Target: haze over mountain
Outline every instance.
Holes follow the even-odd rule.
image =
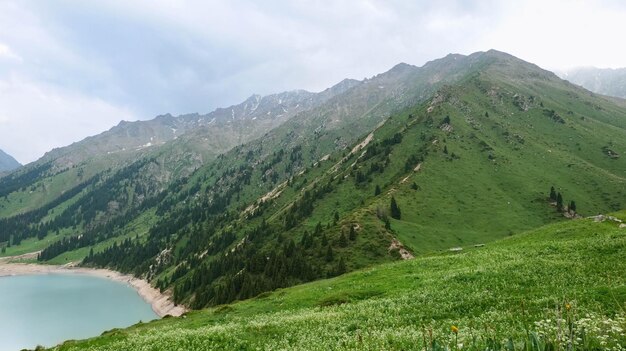
[[[623,98],[626,98],[626,68],[613,69],[609,68],[603,69],[592,67],[583,67],[560,72],[557,73],[563,78],[578,85],[580,85],[589,90],[600,94]]]
[[[5,153],[4,151],[0,150],[0,173],[4,172],[11,171],[21,166],[22,165],[11,156]]]

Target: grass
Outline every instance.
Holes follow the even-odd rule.
[[[263,294],[253,299],[206,310],[192,312],[180,318],[168,318],[122,330],[111,331],[91,340],[67,342],[54,350],[209,350],[213,349],[238,350],[370,350],[447,349],[483,350],[493,343],[506,350],[531,350],[566,349],[570,343],[573,349],[604,349],[621,350],[621,345],[626,345],[625,329],[626,277],[626,229],[610,221],[599,223],[588,218],[554,224],[477,248],[467,248],[460,253],[443,253],[419,257],[414,260],[385,264],[337,277]],[[626,211],[616,215],[626,220]],[[458,335],[451,331],[451,326],[458,328]]]
[[[61,238],[70,236],[75,234],[77,232],[69,228],[65,228],[57,233],[51,233],[47,235],[47,236],[40,240],[38,238],[34,237],[23,240],[19,245],[13,245],[6,248],[5,252],[0,252],[0,257],[11,256],[16,256],[29,253],[35,252],[43,249],[47,247],[51,244],[61,239]]]

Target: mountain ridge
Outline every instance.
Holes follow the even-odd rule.
[[[5,172],[9,172],[22,166],[21,165],[21,164],[10,155],[0,149],[0,174]]]
[[[626,68],[599,68],[588,66],[590,67],[583,67],[557,72],[562,78],[596,93],[626,99]]]

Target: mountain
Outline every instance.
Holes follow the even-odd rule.
[[[554,222],[621,209],[625,207],[626,171],[626,107],[615,99],[596,95],[532,64],[494,50],[467,55],[450,55],[418,67],[402,64],[364,81],[347,81],[316,96],[315,102],[258,132],[251,129],[262,117],[246,117],[257,98],[221,113],[222,126],[213,133],[210,125],[199,125],[156,146],[96,156],[108,149],[92,140],[50,154],[36,164],[0,180],[0,243],[5,243],[7,255],[42,249],[39,261],[61,264],[79,261],[86,266],[106,267],[140,276],[173,295],[174,301],[197,309],[253,297],[273,290],[380,264],[462,246],[481,245]],[[277,115],[282,103],[281,98],[268,100],[265,115]],[[220,147],[220,132],[244,131],[241,139],[231,137]],[[130,126],[125,124],[114,128],[118,136]],[[303,102],[290,102],[294,109]]]
[[[241,104],[218,109],[206,115],[192,114],[175,117],[163,114],[150,121],[122,122],[108,131],[65,147],[52,150],[37,161],[26,166],[18,173],[13,174],[0,185],[0,197],[4,197],[4,203],[0,199],[0,218],[13,216],[26,211],[31,211],[50,203],[67,192],[74,190],[87,180],[104,172],[114,172],[127,167],[138,159],[148,157],[157,161],[160,166],[141,170],[142,176],[149,176],[154,180],[152,184],[162,190],[173,181],[190,175],[200,166],[233,147],[257,138],[297,114],[312,108],[353,86],[357,81],[345,80],[321,93],[312,93],[300,90],[265,96],[253,95]]]
[[[562,78],[596,93],[611,96],[622,98],[626,98],[626,68],[612,69],[603,69],[592,67],[583,67],[560,72],[558,73]]]
[[[11,156],[5,153],[4,151],[0,150],[0,173],[5,172],[11,171],[21,166],[22,165]]]
[[[328,349],[339,350],[373,349],[380,350],[450,350],[459,349],[478,350],[537,350],[568,349],[573,339],[577,350],[610,350],[625,344],[623,310],[619,309],[625,302],[623,272],[626,266],[622,251],[626,241],[626,231],[614,220],[580,219],[546,226],[480,247],[464,247],[462,251],[441,253],[412,260],[381,265],[341,276],[268,293],[253,299],[187,314],[184,318],[171,318],[107,332],[91,340],[69,341],[54,349],[59,351],[92,350],[170,350],[174,345],[196,350],[212,349],[271,350],[279,349],[312,350]],[[620,221],[626,221],[626,211],[616,214]],[[560,327],[567,336],[559,338]]]
[[[301,90],[265,96],[253,95],[242,103],[226,108],[219,108],[208,114],[190,114],[174,117],[169,114],[159,116],[150,121],[123,122],[106,132],[66,147],[54,150],[46,154],[41,161],[52,161],[63,166],[72,166],[90,158],[105,154],[121,154],[136,158],[136,152],[156,147],[184,136],[190,132],[203,137],[196,141],[202,144],[197,147],[200,156],[214,156],[230,149],[231,147],[254,139],[298,113],[313,107],[345,89],[350,87],[352,83],[347,81],[318,94]],[[208,139],[213,143],[201,143]]]

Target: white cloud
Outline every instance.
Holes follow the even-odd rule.
[[[622,44],[623,36],[626,31],[626,6],[618,6],[609,2],[556,0],[550,1],[533,0],[522,2],[513,2],[504,12],[502,17],[507,18],[482,39],[482,45],[493,46],[550,69],[564,69],[578,66],[619,67],[626,67],[626,47]]]
[[[23,163],[34,161],[52,148],[68,144],[70,142],[80,140],[87,136],[99,133],[122,120],[133,120],[137,118],[127,109],[112,105],[97,98],[85,96],[43,84],[39,82],[29,82],[20,77],[11,77],[10,79],[0,81],[0,104],[2,112],[0,116],[0,137],[4,150]]]
[[[0,99],[0,148],[15,149],[4,135],[11,134],[37,138],[37,143],[20,143],[21,160],[29,160],[50,148],[65,145],[106,129],[124,118],[146,119],[162,113],[207,112],[211,109],[236,103],[255,93],[266,94],[298,88],[319,91],[347,77],[361,79],[384,71],[401,61],[418,65],[452,52],[465,54],[492,48],[508,52],[546,68],[562,68],[585,65],[609,67],[626,66],[626,46],[621,44],[626,30],[626,6],[619,0],[592,1],[572,0],[481,1],[447,0],[434,2],[393,0],[333,1],[247,1],[98,0],[94,1],[64,0],[49,2],[26,0],[0,0],[0,81],[7,94]],[[57,131],[59,123],[65,123],[63,130]],[[29,125],[31,129],[20,128],[20,124]]]
[[[21,57],[15,53],[14,53],[12,49],[6,45],[0,42],[0,60],[5,59],[11,60],[22,61]]]

